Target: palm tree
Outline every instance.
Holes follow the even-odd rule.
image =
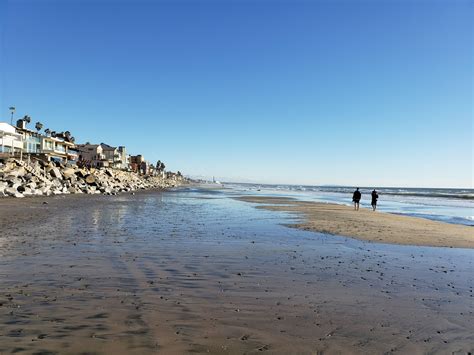
[[[11,125],[13,125],[13,117],[16,110],[17,109],[13,106],[9,107],[9,109],[11,113]]]
[[[41,122],[37,122],[35,125],[35,128],[39,134],[39,131],[43,128],[43,124]]]
[[[157,171],[162,172],[165,170],[165,165],[162,161],[161,163],[161,160],[158,160],[157,164],[156,162],[156,167]]]
[[[48,128],[44,130],[44,133],[48,136],[49,136],[51,132],[49,128]]]
[[[31,122],[31,117],[27,115],[26,114],[23,118],[23,122],[24,120],[27,124]]]
[[[51,131],[50,133],[51,137],[55,137],[57,134],[57,132],[55,131]]]

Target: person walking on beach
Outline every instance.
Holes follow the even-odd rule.
[[[371,194],[371,205],[373,209],[374,212],[376,210],[378,195],[375,189],[374,189]]]
[[[353,199],[352,199],[354,203],[354,210],[359,210],[359,204],[361,197],[361,191],[360,193],[359,188],[357,188],[355,192],[354,190],[353,197]]]

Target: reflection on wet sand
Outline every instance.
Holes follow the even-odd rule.
[[[258,210],[248,204],[230,199],[227,195],[197,190],[182,190],[173,192],[149,192],[135,195],[51,198],[46,206],[41,199],[0,201],[0,352],[107,353],[121,354],[158,352],[169,353],[198,352],[225,353],[299,353],[324,352],[361,353],[466,353],[474,349],[473,250],[399,246],[369,243],[280,227],[281,221],[293,217],[284,213]]]

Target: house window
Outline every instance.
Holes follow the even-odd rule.
[[[53,150],[53,142],[49,141],[45,141],[45,150]]]

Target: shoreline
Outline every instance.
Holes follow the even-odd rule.
[[[310,231],[342,236],[372,242],[404,245],[474,249],[474,231],[472,227],[452,224],[415,217],[362,209],[356,211],[351,207],[337,204],[301,201],[295,199],[283,197],[241,196],[235,199],[244,202],[258,204],[256,208],[268,210],[295,213],[302,217],[301,221],[285,224],[285,226]]]

